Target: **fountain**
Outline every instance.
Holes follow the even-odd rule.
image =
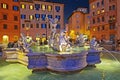
[[[97,42],[95,37],[94,36],[90,42],[90,49],[88,50],[87,61],[88,65],[91,65],[89,66],[93,65],[94,66],[96,64],[101,62],[100,57],[100,51],[97,50],[99,45]]]
[[[84,47],[85,40],[83,36],[83,34],[80,34],[78,38],[78,44],[76,45],[70,45],[74,43],[71,43],[66,35],[66,31],[65,30],[61,30],[60,33],[57,33],[56,28],[56,24],[57,26],[58,19],[49,19],[49,21],[51,29],[51,34],[49,39],[48,40],[48,45],[44,45],[40,46],[39,52],[34,52],[36,51],[32,50],[31,46],[33,42],[31,39],[27,40],[27,36],[24,36],[22,33],[20,40],[16,43],[18,44],[17,48],[8,48],[3,50],[3,54],[4,53],[6,57],[6,61],[12,61],[19,62],[28,66],[29,69],[36,70],[40,69],[41,70],[45,69],[60,72],[67,72],[76,71],[80,70],[84,68],[88,65],[94,65],[98,63],[100,63],[100,52],[95,48],[98,46],[94,37],[90,42],[90,49],[87,51]],[[39,47],[38,44],[37,47]]]
[[[69,41],[66,35],[65,36],[66,31],[63,30],[59,33],[61,34],[57,33],[56,34],[56,29],[57,21],[59,20],[55,19],[49,19],[50,26],[52,30],[51,35],[48,41],[49,46],[45,47],[44,51],[36,52],[30,52],[27,54],[28,58],[28,68],[34,70],[38,69],[42,70],[40,69],[44,69],[60,72],[64,72],[75,71],[80,70],[84,68],[88,65],[95,65],[96,63],[100,63],[99,51],[98,53],[92,46],[92,45],[96,44],[93,42],[94,40],[92,42],[91,47],[92,49],[88,50],[91,52],[86,51],[83,46],[84,42],[85,42],[83,38],[83,36],[81,33],[79,40],[79,46],[74,47],[70,46],[71,43]],[[48,51],[47,53],[47,49],[49,49],[52,51]],[[90,57],[94,57],[94,59],[93,59]]]

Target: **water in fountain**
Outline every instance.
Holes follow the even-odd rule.
[[[103,56],[105,53],[110,56],[116,61],[120,64],[120,61],[108,50],[104,48],[103,49],[103,54],[102,52]],[[118,53],[113,53],[116,54]]]

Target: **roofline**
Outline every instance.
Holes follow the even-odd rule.
[[[98,0],[89,0],[89,4],[90,3],[97,1]]]
[[[80,11],[73,11],[71,15],[66,19],[69,20],[69,19],[74,13],[79,12],[83,14],[87,14],[88,13],[84,13]]]
[[[28,2],[32,3],[37,1],[40,2],[51,3],[56,4],[65,5],[62,3],[55,2],[43,1],[36,0],[28,1],[20,0],[20,2]]]

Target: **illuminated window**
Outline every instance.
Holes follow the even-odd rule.
[[[4,3],[1,4],[2,8],[7,9],[8,9],[8,5]]]
[[[95,27],[93,30],[94,31],[96,31]]]
[[[92,9],[95,9],[95,5],[92,5]]]
[[[35,8],[33,7],[35,6],[31,5],[30,4],[29,9],[33,10]]]
[[[14,40],[17,41],[19,39],[18,36],[14,36]]]
[[[42,5],[42,10],[45,10],[45,5]]]
[[[32,16],[31,14],[29,17],[30,20],[33,20],[34,18],[33,14]]]
[[[103,9],[102,8],[101,13],[104,13],[106,11]]]
[[[52,10],[52,6],[48,6],[48,11],[51,11]]]
[[[22,9],[25,9],[26,7],[23,3],[21,6]]]
[[[100,14],[100,10],[99,11],[98,9],[97,14]]]

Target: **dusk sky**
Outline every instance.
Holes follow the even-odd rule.
[[[64,10],[65,22],[67,22],[67,18],[71,15],[74,10],[79,7],[87,7],[88,9],[89,6],[88,1],[90,0],[47,0],[45,1],[57,2],[65,4]]]

